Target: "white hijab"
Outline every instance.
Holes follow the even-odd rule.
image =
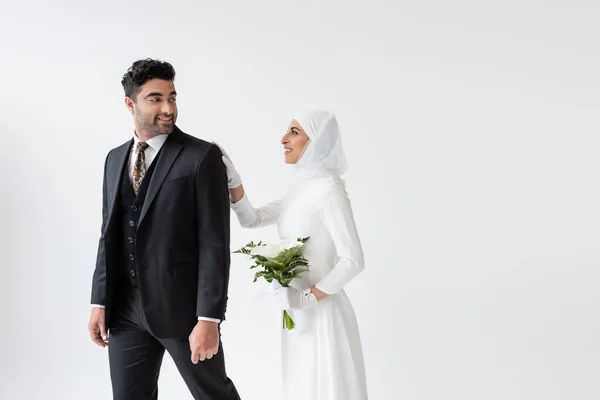
[[[309,179],[329,176],[336,178],[340,178],[347,170],[347,162],[343,148],[341,138],[341,132],[336,118],[334,113],[323,110],[312,110],[304,114],[294,118],[301,126],[309,138],[297,162],[294,166],[294,174],[297,182]]]

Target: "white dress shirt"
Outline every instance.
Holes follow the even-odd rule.
[[[149,147],[146,148],[145,153],[145,164],[146,170],[149,168],[158,153],[168,138],[168,134],[162,134],[154,137],[146,141]],[[131,184],[133,181],[133,172],[135,167],[135,163],[138,155],[137,146],[139,142],[140,144],[140,139],[134,134],[133,138],[134,142],[132,147],[128,164],[128,171]]]
[[[145,162],[146,170],[150,167],[156,156],[168,138],[168,134],[160,134],[146,141],[148,146],[145,151]],[[133,137],[134,142],[131,151],[128,164],[128,173],[131,184],[133,182],[133,173],[138,153],[137,149],[137,145],[140,141],[140,140],[135,133]],[[220,323],[219,319],[210,318],[201,316],[198,316],[198,320],[205,320]],[[106,307],[104,305],[92,304],[92,307],[102,308]]]

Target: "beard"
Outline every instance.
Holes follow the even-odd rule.
[[[140,116],[139,113],[136,119],[136,125],[138,129],[144,132],[152,133],[155,135],[165,134],[169,134],[173,132],[174,128],[175,120],[174,114],[172,124],[165,125],[159,123],[158,116],[154,117],[155,116],[144,115]]]

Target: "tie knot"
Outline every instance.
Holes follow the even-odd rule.
[[[146,142],[138,142],[137,144],[137,148],[138,152],[142,152],[146,150],[149,146]]]

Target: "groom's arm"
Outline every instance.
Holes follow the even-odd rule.
[[[104,307],[106,298],[106,263],[104,235],[108,217],[108,208],[106,171],[110,152],[105,159],[103,178],[102,205],[102,216],[101,233],[98,246],[96,265],[93,275],[92,283],[91,304],[95,307]]]
[[[226,170],[221,160],[222,156],[218,146],[210,144],[199,163],[196,175],[196,213],[197,217],[199,262],[198,269],[197,318],[219,322],[224,319],[227,301],[230,264],[230,220],[229,197]]]

